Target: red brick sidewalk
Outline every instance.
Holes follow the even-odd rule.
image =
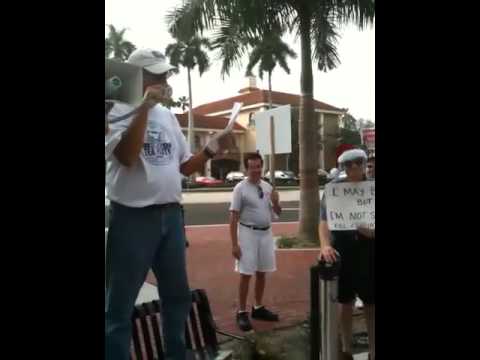
[[[208,295],[216,323],[220,329],[238,334],[242,332],[237,327],[235,321],[235,313],[238,303],[238,274],[233,270],[234,262],[231,252],[231,247],[228,224],[217,226],[195,227],[187,227],[187,234],[190,244],[187,253],[189,280],[191,288],[202,288],[206,290]],[[252,324],[256,331],[262,331],[296,324],[307,319],[309,308],[310,267],[316,262],[318,250],[277,250],[277,271],[267,277],[267,286],[265,291],[264,304],[278,312],[280,316],[280,321],[276,323],[269,323],[254,320]],[[281,235],[296,234],[298,223],[277,223],[273,225],[274,235]],[[250,308],[253,301],[253,280],[250,285],[248,304]],[[150,273],[146,281],[152,284],[156,284],[155,277]]]

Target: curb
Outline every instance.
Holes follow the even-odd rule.
[[[190,189],[186,188],[182,188],[182,193],[211,192],[229,192],[233,191],[233,187],[225,187],[221,186],[223,187],[202,187]],[[277,186],[276,189],[280,191],[291,191],[300,190],[300,186]],[[324,190],[324,186],[319,186],[319,190]]]

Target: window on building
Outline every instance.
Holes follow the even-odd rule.
[[[196,150],[197,148],[197,150],[201,148],[201,140],[199,135],[195,135],[194,140],[194,146]]]
[[[249,119],[248,126],[251,127],[255,127],[255,121],[253,117],[254,113],[252,112],[250,113],[249,114]]]

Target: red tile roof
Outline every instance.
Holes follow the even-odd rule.
[[[233,102],[243,102],[244,106],[246,106],[261,103],[268,103],[268,90],[257,90],[248,93],[244,93],[236,96],[205,104],[198,106],[193,109],[194,113],[204,115],[229,110],[233,107]],[[300,105],[300,96],[292,94],[274,91],[272,91],[272,101],[274,104],[298,106]],[[330,111],[336,111],[340,112],[344,110],[319,101],[314,100],[315,108],[318,109]]]
[[[228,118],[217,116],[207,116],[198,114],[194,114],[194,128],[200,128],[217,129],[222,130],[226,127],[228,122]],[[181,127],[184,128],[188,128],[188,113],[186,112],[181,114],[175,114],[178,120]],[[233,129],[236,130],[245,131],[246,129],[236,122]]]

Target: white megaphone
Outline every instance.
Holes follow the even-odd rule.
[[[114,77],[119,78],[121,85],[114,99],[132,105],[138,104],[143,98],[142,90],[143,82],[143,72],[141,67],[136,66],[111,59],[105,59],[105,81]]]
[[[141,67],[135,66],[127,63],[121,62],[111,59],[105,59],[105,117],[106,129],[107,127],[107,122],[112,123],[124,120],[132,116],[139,108],[139,106],[143,98],[143,72]],[[126,103],[134,107],[133,111],[130,112],[114,119],[108,119],[108,114],[112,108],[115,102],[121,102]],[[107,98],[107,95],[114,94],[115,94],[114,98]],[[115,87],[115,91],[110,91]],[[111,86],[114,84],[118,86]]]

